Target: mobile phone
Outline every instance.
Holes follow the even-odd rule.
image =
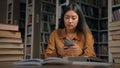
[[[67,46],[72,46],[74,44],[74,40],[64,40],[64,45]]]

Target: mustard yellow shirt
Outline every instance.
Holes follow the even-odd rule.
[[[64,45],[64,40],[67,39],[67,35],[66,34],[65,29],[57,29],[55,30],[51,33],[49,41],[48,46],[45,52],[45,58],[50,57],[61,57],[57,52],[59,48],[63,47]],[[86,42],[83,34],[84,33],[77,32],[73,35],[74,43],[76,43],[78,46],[79,44],[79,46],[83,51],[84,52],[80,55],[77,56],[90,56],[91,56],[95,57],[96,55],[94,51],[94,45],[93,47],[94,43],[94,40],[92,35],[90,35],[92,34],[88,32],[87,35],[86,39],[87,37]],[[66,53],[65,56],[61,56],[63,57],[69,56],[73,55],[71,56],[75,56],[77,55],[74,55],[74,52],[70,53]],[[87,44],[84,44],[85,43]]]

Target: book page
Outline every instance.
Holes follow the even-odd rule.
[[[49,65],[47,64],[52,65],[64,64],[68,64],[70,62],[67,60],[62,58],[52,57],[48,57],[50,58],[42,59],[31,59],[19,61],[14,63],[16,65]]]
[[[17,61],[19,62],[14,62],[15,65],[33,65],[31,66],[36,65],[42,65],[43,60],[41,59],[25,59],[27,60]]]
[[[50,58],[46,58],[43,62],[42,64],[44,65],[49,64],[68,64],[70,62],[67,60],[62,58],[52,57],[48,57]]]
[[[99,66],[109,66],[113,64],[101,62],[83,62],[77,61],[73,61],[72,64],[75,65],[86,65]]]

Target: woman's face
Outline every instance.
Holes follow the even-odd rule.
[[[78,17],[77,13],[72,10],[70,10],[66,12],[64,16],[64,23],[67,30],[74,30],[76,27],[77,26],[79,17]]]

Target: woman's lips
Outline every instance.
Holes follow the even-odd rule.
[[[70,27],[73,25],[66,25]]]

